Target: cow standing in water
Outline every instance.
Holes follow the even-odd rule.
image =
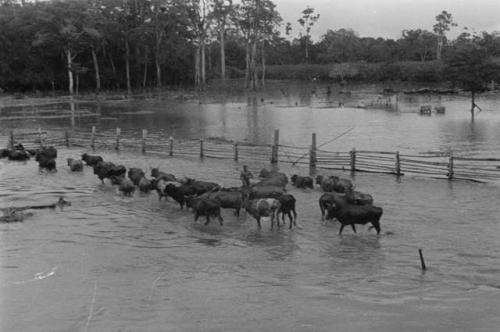
[[[245,208],[247,212],[253,216],[256,219],[259,229],[261,228],[261,224],[260,220],[264,217],[269,217],[271,221],[271,231],[273,228],[275,218],[277,223],[278,227],[280,227],[279,221],[277,215],[280,208],[280,203],[277,199],[271,198],[264,198],[258,199],[247,200]]]

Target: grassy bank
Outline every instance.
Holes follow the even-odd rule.
[[[439,61],[431,61],[427,62],[406,62],[384,63],[351,63],[329,64],[310,64],[288,65],[277,65],[267,66],[266,77],[270,79],[301,80],[311,80],[315,78],[321,80],[367,82],[394,81],[423,82],[438,82],[442,80],[443,64]]]

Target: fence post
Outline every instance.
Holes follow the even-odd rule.
[[[14,148],[15,141],[14,140],[14,132],[12,129],[10,132],[10,138],[9,142],[10,148],[12,151]]]
[[[402,175],[401,174],[401,169],[400,154],[398,150],[396,153],[395,174],[398,176]]]
[[[147,129],[143,129],[142,132],[142,153],[145,153],[146,151],[146,145],[147,133]]]
[[[172,136],[170,136],[169,139],[169,156],[173,156],[173,146],[174,140]]]
[[[234,155],[234,161],[238,162],[238,157],[239,159],[238,152],[238,143],[236,142],[235,141],[233,145]]]
[[[121,130],[120,128],[116,128],[116,141],[115,150],[119,151],[120,147],[120,138]]]
[[[450,153],[448,168],[448,172],[447,176],[449,180],[452,180],[454,176],[454,166],[453,153],[451,150]]]
[[[204,140],[202,139],[200,139],[200,158],[202,158],[203,160],[204,156]]]
[[[69,133],[67,129],[65,132],[65,141],[66,147],[69,147],[70,146],[69,137]]]
[[[279,140],[279,129],[275,129],[274,132],[274,140],[272,148],[271,163],[274,164],[278,162],[279,150],[278,152]]]
[[[356,170],[356,150],[354,147],[350,152],[350,162],[351,172],[355,172]]]
[[[310,153],[310,168],[316,168],[317,161],[316,150],[316,133],[312,133],[312,141]]]
[[[96,127],[94,126],[92,126],[91,139],[91,147],[94,151],[95,147],[95,141]]]
[[[44,146],[43,142],[42,131],[41,127],[38,128],[38,133],[40,145],[40,147],[43,147]]]

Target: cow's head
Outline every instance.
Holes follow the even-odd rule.
[[[330,202],[326,202],[325,205],[327,213],[325,218],[328,220],[330,220],[336,218],[338,213],[338,209],[335,203]]]

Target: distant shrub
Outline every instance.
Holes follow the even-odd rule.
[[[350,63],[339,63],[322,65],[312,64],[286,65],[275,65],[267,67],[266,77],[272,79],[295,80],[310,80],[314,78],[323,80],[346,81],[376,82],[381,81],[399,81],[422,82],[437,82],[443,80],[443,66],[441,61],[415,62],[408,61],[409,62],[379,63],[366,63],[362,62]]]
[[[399,63],[401,74],[401,80],[405,81],[424,82],[437,82],[442,80],[443,70],[443,65],[441,61],[430,61],[426,62],[401,62]]]
[[[329,79],[329,72],[332,67],[331,65],[311,64],[299,64],[297,65],[274,65],[266,67],[266,78],[273,79],[296,80],[311,80],[314,78],[318,79],[323,80]]]

